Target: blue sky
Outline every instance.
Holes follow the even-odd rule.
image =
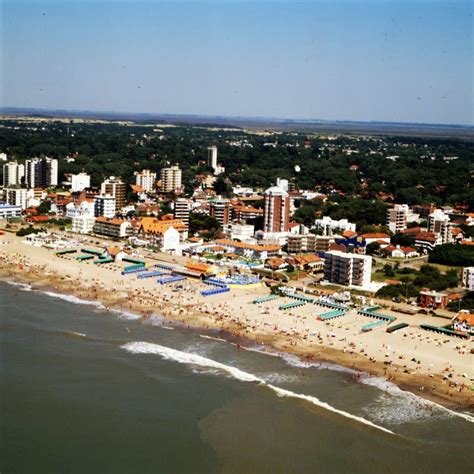
[[[2,47],[1,101],[3,106],[134,112],[354,120],[378,120],[435,123],[474,124],[473,85],[474,77],[473,2],[461,0],[407,0],[219,1],[36,0],[3,0],[1,33]]]

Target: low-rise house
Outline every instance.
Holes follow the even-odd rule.
[[[389,235],[385,233],[365,233],[367,234],[363,234],[359,237],[361,238],[365,241],[366,245],[368,245],[374,242],[376,242],[380,244],[381,245],[389,245],[390,243],[390,235]]]
[[[456,314],[456,315],[452,320],[452,325],[454,330],[457,330],[470,333],[472,335],[474,335],[474,314],[466,310],[462,310]]]
[[[418,251],[413,247],[402,247],[399,245],[395,246],[392,245],[385,247],[382,251],[384,254],[393,258],[411,258],[419,256]]]
[[[277,244],[269,244],[265,245],[240,242],[228,239],[217,239],[215,243],[226,248],[226,251],[248,258],[255,258],[259,260],[266,260],[267,258],[279,255],[281,251],[281,246]]]

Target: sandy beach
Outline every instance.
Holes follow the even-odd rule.
[[[382,312],[396,317],[396,323],[405,322],[410,326],[391,334],[385,331],[385,326],[363,333],[359,328],[371,320],[351,310],[346,316],[328,321],[319,321],[317,316],[329,310],[310,303],[288,310],[280,310],[278,306],[295,300],[283,297],[261,304],[252,304],[255,298],[269,293],[265,287],[234,289],[227,293],[205,297],[199,291],[210,288],[198,280],[188,279],[179,283],[180,289],[158,284],[155,278],[139,279],[133,274],[122,276],[123,263],[119,262],[98,266],[89,261],[79,262],[75,259],[76,254],[57,256],[53,250],[25,244],[22,238],[9,234],[0,236],[0,275],[3,280],[29,283],[34,288],[72,295],[85,300],[101,302],[106,308],[135,314],[145,320],[155,315],[199,330],[231,341],[243,349],[248,344],[262,343],[262,350],[290,353],[298,356],[303,360],[330,362],[371,374],[384,377],[403,389],[451,408],[474,411],[474,393],[471,389],[473,373],[473,357],[470,353],[472,341],[428,332],[419,328],[419,324],[446,325],[447,321],[425,315],[406,315],[383,309]]]

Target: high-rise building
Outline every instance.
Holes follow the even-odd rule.
[[[217,150],[218,152],[217,146],[214,145],[207,148],[208,154],[207,162],[207,166],[213,168],[214,171],[217,167]]]
[[[329,251],[325,253],[324,272],[324,279],[329,282],[342,285],[367,287],[371,282],[372,256],[349,253],[345,253],[340,251]]]
[[[175,165],[170,167],[162,169],[160,177],[161,179],[161,190],[164,192],[180,192],[182,188],[182,172],[179,166]]]
[[[10,162],[3,165],[3,187],[16,186],[22,183],[21,181],[25,174],[25,168],[23,164],[18,164],[15,160],[14,162]]]
[[[189,216],[191,209],[191,202],[189,199],[179,198],[174,201],[174,218],[182,220],[186,225],[189,228]]]
[[[106,216],[104,217],[110,218],[114,217],[116,212],[116,201],[115,197],[108,194],[103,195],[94,196],[94,213],[95,217]]]
[[[90,176],[86,173],[82,172],[77,174],[70,174],[65,176],[71,184],[71,192],[78,192],[82,191],[86,188],[90,188]]]
[[[217,220],[222,227],[228,224],[229,220],[230,204],[228,200],[224,199],[217,198],[209,202],[210,208],[209,215]]]
[[[288,231],[289,221],[289,213],[290,203],[288,193],[280,187],[274,186],[266,190],[264,194],[264,227],[263,229],[265,233],[279,233]]]
[[[9,189],[6,189],[6,201],[8,204],[21,207],[21,209],[26,209],[28,206],[28,190],[19,188],[13,188]]]
[[[34,158],[25,162],[25,172],[26,182],[29,188],[45,188],[57,186],[58,182],[58,160],[46,157],[42,158]]]
[[[71,218],[71,230],[76,233],[87,234],[91,232],[95,223],[95,215],[94,203],[89,202],[85,200],[77,204],[72,202],[66,205],[66,217]]]
[[[441,209],[437,209],[429,215],[428,220],[428,230],[436,235],[440,237],[443,244],[451,242],[452,238],[451,230],[453,226],[448,215]]]
[[[395,204],[394,208],[389,208],[387,211],[387,219],[386,223],[392,233],[397,233],[407,228],[407,218],[409,211],[409,206],[405,204]]]
[[[466,267],[464,268],[463,269],[462,276],[462,280],[463,286],[469,290],[470,291],[474,291],[474,267]]]
[[[120,177],[111,176],[107,179],[101,184],[101,195],[109,195],[115,198],[115,211],[122,209],[126,204],[126,184],[122,181]]]
[[[149,192],[154,192],[155,188],[157,177],[156,173],[146,169],[139,172],[134,173],[136,180],[136,185],[141,187],[144,191]]]

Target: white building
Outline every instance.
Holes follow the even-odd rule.
[[[207,165],[213,169],[214,175],[217,175],[216,176],[225,172],[225,168],[222,166],[218,165],[217,160],[217,150],[218,152],[217,146],[212,146],[208,147],[208,154]]]
[[[466,267],[463,269],[462,276],[462,285],[470,291],[474,291],[474,267]]]
[[[115,216],[116,201],[114,197],[109,194],[94,196],[94,213],[95,217],[99,217],[103,216],[109,218],[111,218]]]
[[[87,201],[83,201],[78,204],[70,203],[66,205],[66,216],[72,220],[72,232],[87,234],[91,232],[95,223],[94,204]]]
[[[283,233],[288,232],[290,207],[290,201],[288,193],[285,190],[278,186],[274,186],[267,189],[264,194],[264,224],[263,229],[265,234],[278,233]]]
[[[442,209],[437,209],[429,215],[428,220],[428,230],[441,238],[442,245],[443,244],[452,242],[452,237],[451,230],[453,226],[448,215]]]
[[[152,192],[155,190],[155,186],[157,179],[157,174],[146,169],[139,172],[134,173],[136,181],[136,185],[141,187],[146,192]]]
[[[1,203],[0,204],[0,219],[5,219],[9,218],[20,217],[22,212],[22,208],[19,206],[9,204]]]
[[[325,253],[324,278],[327,282],[348,286],[369,287],[371,282],[372,260],[371,256],[348,253],[337,251],[329,251]]]
[[[182,189],[182,172],[179,166],[175,165],[168,168],[163,168],[160,175],[161,183],[161,190],[164,192],[180,192]]]
[[[29,193],[28,190],[20,188],[5,189],[6,195],[6,203],[15,206],[19,206],[22,210],[27,208],[28,206]]]
[[[395,204],[394,207],[387,210],[387,219],[386,223],[392,233],[397,233],[407,228],[407,224],[413,222],[417,222],[420,218],[418,214],[414,214],[411,210],[408,205],[404,204]]]
[[[25,176],[28,187],[33,188],[45,188],[58,186],[58,160],[46,157],[42,158],[35,158],[25,161]]]
[[[25,174],[25,168],[23,164],[19,164],[15,161],[3,164],[3,187],[7,187],[20,185],[21,181]]]
[[[69,185],[70,183],[71,188],[71,192],[79,192],[85,189],[90,187],[90,176],[86,173],[82,172],[77,174],[72,174],[66,175],[67,181]]]
[[[231,240],[237,240],[243,242],[248,241],[252,239],[255,232],[254,225],[242,224],[231,224]]]
[[[316,229],[322,230],[324,236],[332,235],[333,233],[337,233],[347,231],[351,231],[355,232],[356,227],[356,223],[351,223],[346,219],[335,220],[328,216],[324,216],[320,219],[316,219],[315,222]]]

